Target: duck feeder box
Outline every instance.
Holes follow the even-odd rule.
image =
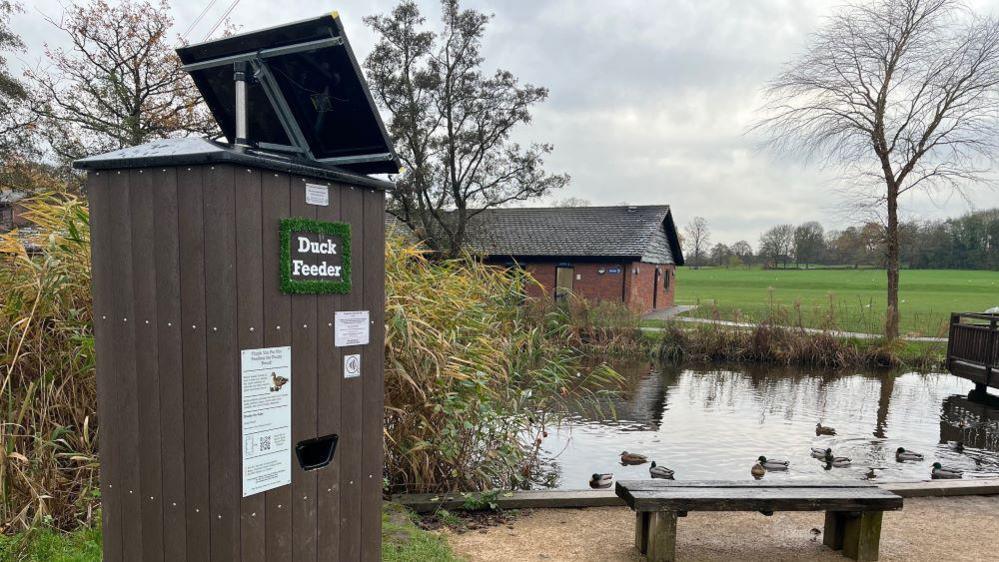
[[[275,28],[177,49],[227,142],[196,138],[165,139],[77,161],[74,166],[87,171],[86,189],[90,207],[104,552],[105,561],[187,561],[380,560],[382,463],[384,324],[384,189],[392,184],[369,175],[398,172],[398,162],[336,13]]]

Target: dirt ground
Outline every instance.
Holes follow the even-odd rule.
[[[456,534],[448,531],[447,537],[456,554],[472,562],[552,561],[644,561],[634,547],[634,515],[628,508],[558,509],[537,510],[515,519],[510,525]],[[881,560],[981,561],[999,559],[999,497],[967,496],[956,498],[909,498],[902,511],[885,513],[882,529]],[[824,518],[823,512],[780,512],[769,518],[757,513],[692,513],[678,521],[677,557],[683,561],[754,560],[773,562],[788,560],[845,560],[840,553],[822,545],[821,535],[814,534],[812,529],[822,530]]]

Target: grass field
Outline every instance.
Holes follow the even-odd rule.
[[[784,270],[705,268],[700,269],[682,268],[678,273],[677,304],[697,304],[699,309],[687,314],[696,317],[755,322],[774,318],[780,324],[873,333],[880,333],[883,329],[886,298],[886,273],[881,270],[826,269]],[[982,311],[999,305],[999,272],[955,270],[902,270],[900,287],[901,332],[910,335],[945,336],[950,312]]]

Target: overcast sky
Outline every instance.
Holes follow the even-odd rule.
[[[507,68],[522,80],[550,88],[550,99],[534,111],[534,123],[516,132],[518,142],[550,142],[556,149],[546,162],[550,171],[570,173],[573,182],[555,198],[578,197],[596,204],[670,204],[680,226],[696,215],[708,219],[715,243],[746,239],[756,248],[761,230],[778,223],[817,220],[828,228],[842,228],[857,219],[842,212],[836,173],[756,150],[760,140],[745,134],[760,103],[760,89],[787,61],[803,49],[808,35],[839,2],[827,0],[529,0],[467,1],[465,5],[495,14],[484,44],[485,69]],[[364,15],[387,12],[395,1],[344,1],[333,3],[297,0],[240,0],[229,17],[246,31],[339,10],[358,58],[365,58],[376,38],[360,21]],[[27,0],[25,13],[15,17],[14,27],[27,43],[28,52],[18,57],[23,64],[38,65],[44,44],[61,44],[59,32],[42,20],[41,13],[57,19],[70,0]],[[999,206],[999,189],[983,187],[971,193],[970,201],[954,196],[915,194],[906,198],[903,210],[910,219],[954,216],[975,208]],[[177,33],[184,32],[212,0],[172,0]],[[217,0],[187,38],[200,42],[234,0]],[[440,13],[437,1],[421,1],[426,16],[435,23]],[[973,3],[982,13],[999,11],[999,0],[979,0]]]

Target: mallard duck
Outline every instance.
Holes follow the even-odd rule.
[[[643,464],[648,461],[647,457],[643,455],[631,453],[625,451],[621,453],[620,462],[624,465],[636,465]]]
[[[758,462],[753,465],[751,469],[751,474],[754,478],[759,479],[763,477],[766,473],[766,470],[764,466]]]
[[[821,425],[821,422],[816,424],[815,435],[836,435],[836,431],[833,427],[825,426]]]
[[[868,472],[865,474],[865,478],[869,480],[872,480],[877,478],[877,476],[874,468],[870,468]]]
[[[922,454],[912,451],[908,451],[902,447],[898,447],[896,451],[896,460],[900,462],[905,461],[920,461],[924,458]]]
[[[850,465],[852,461],[849,457],[837,456],[833,456],[830,449],[830,452],[826,455],[824,459],[827,464],[832,466],[839,467],[845,467]]]
[[[674,480],[674,471],[670,469],[663,466],[657,466],[656,462],[653,460],[649,469],[650,474],[653,479],[667,479]]]
[[[272,372],[272,382],[271,391],[275,392],[279,390],[288,382],[288,378],[279,376]]]
[[[768,459],[764,456],[760,456],[757,460],[766,470],[779,471],[787,470],[790,462],[786,460]]]
[[[589,482],[590,487],[596,489],[608,488],[611,486],[613,479],[613,473],[607,473],[603,474],[599,473],[593,473]]]
[[[947,443],[949,447],[953,450],[957,452],[963,452],[964,448],[964,445],[962,441],[948,441]]]
[[[931,477],[934,479],[960,479],[963,475],[963,471],[955,469],[945,468],[939,462],[935,462],[932,466]]]
[[[814,458],[823,459],[826,455],[831,453],[831,448],[811,447],[811,456]]]

